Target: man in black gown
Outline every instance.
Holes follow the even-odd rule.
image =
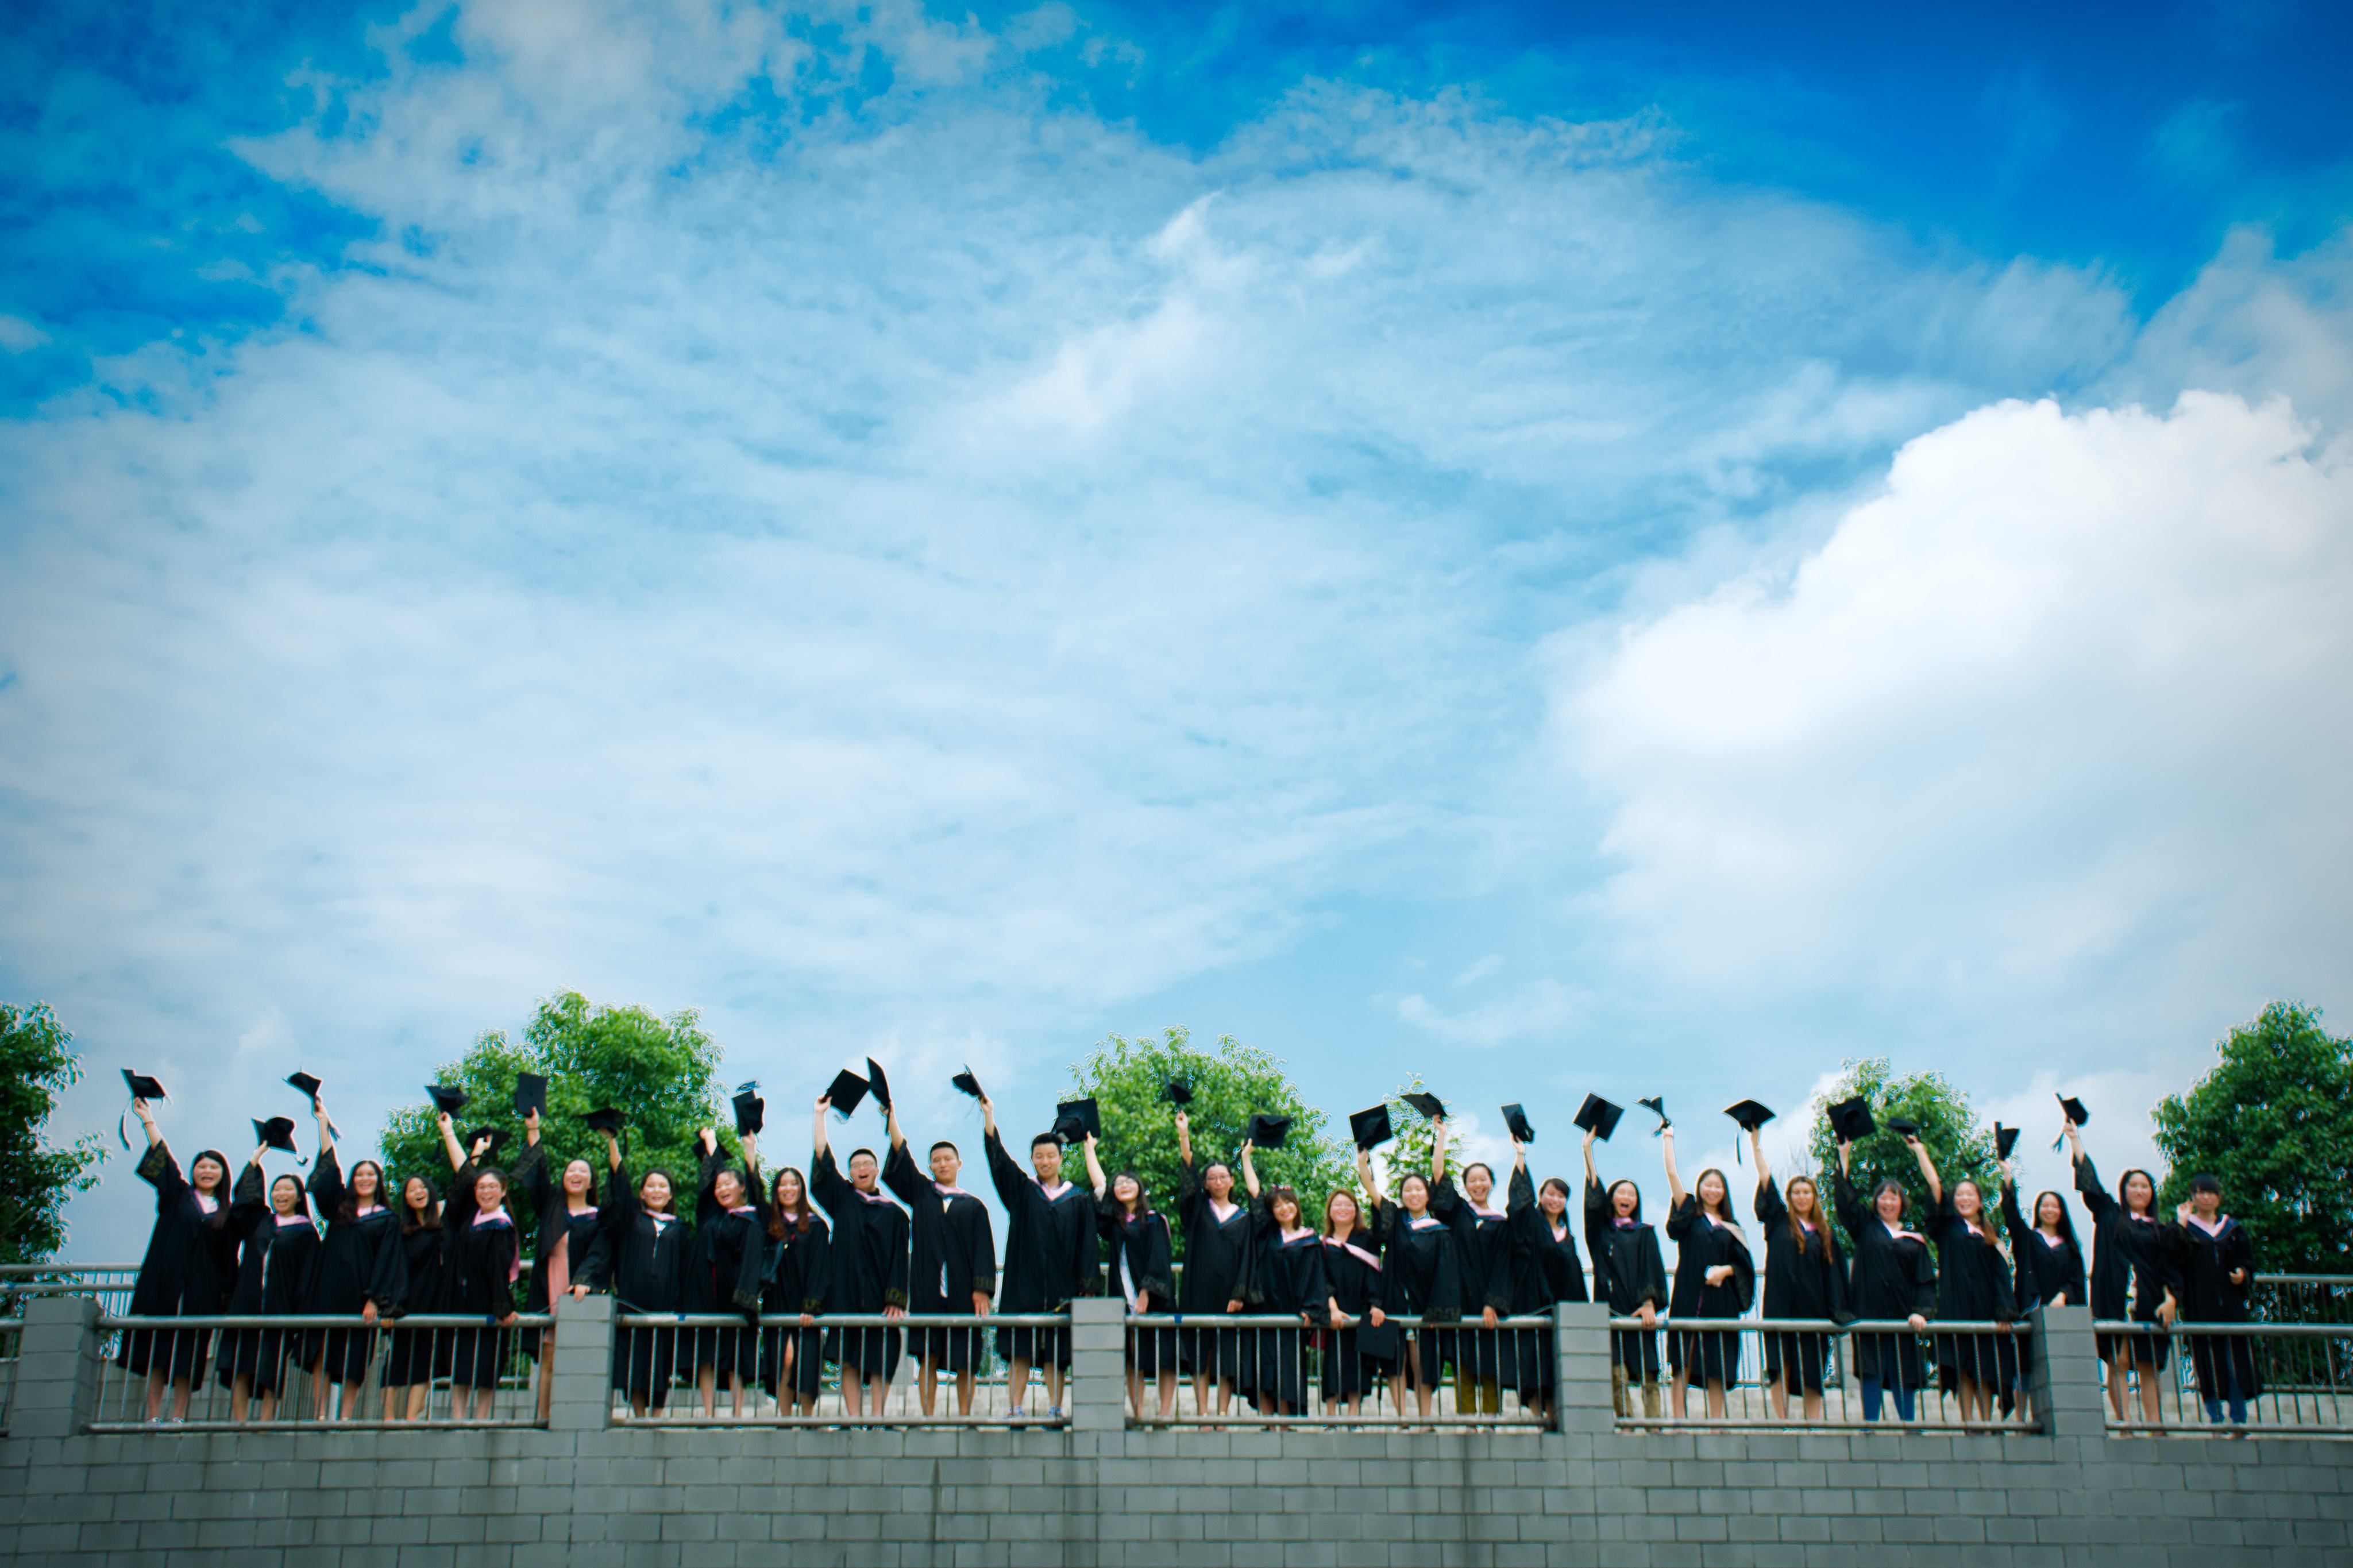
[[[1008,1313],[1060,1312],[1092,1283],[1097,1255],[1096,1212],[1091,1192],[1061,1179],[1062,1144],[1056,1135],[1045,1132],[1033,1139],[1030,1152],[1034,1178],[1015,1164],[1002,1144],[991,1100],[983,1095],[985,1147],[992,1179],[1010,1220],[1000,1306]],[[1071,1359],[1067,1328],[999,1330],[999,1351],[1010,1361],[1009,1409],[1019,1416],[1033,1362],[1043,1368],[1051,1419],[1060,1416],[1063,1375]]]
[[[849,1156],[849,1179],[842,1178],[828,1145],[826,1120],[831,1098],[822,1095],[817,1101],[808,1193],[827,1212],[832,1226],[831,1271],[826,1308],[835,1314],[881,1314],[892,1321],[905,1316],[909,1296],[909,1223],[907,1214],[878,1190],[879,1163],[870,1150],[859,1149]],[[893,1327],[839,1330],[839,1371],[846,1411],[854,1420],[867,1410],[879,1418],[884,1412],[890,1383],[903,1349],[902,1330]]]
[[[893,1106],[885,1110],[891,1145],[882,1173],[883,1184],[911,1209],[913,1228],[912,1309],[916,1315],[971,1312],[976,1318],[987,1317],[997,1281],[994,1234],[988,1213],[980,1199],[956,1185],[961,1167],[960,1152],[952,1142],[938,1141],[929,1150],[929,1178],[918,1172]],[[921,1399],[926,1418],[934,1414],[939,1370],[944,1363],[955,1376],[959,1415],[971,1416],[976,1371],[986,1352],[981,1331],[934,1327],[916,1331],[921,1364]]]

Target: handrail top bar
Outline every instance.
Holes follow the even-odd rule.
[[[1327,1317],[1318,1314],[1314,1322],[1303,1322],[1301,1314],[1230,1314],[1219,1312],[1197,1312],[1181,1314],[1128,1314],[1122,1321],[1130,1326],[1149,1328],[1187,1327],[1288,1328],[1334,1332]],[[1555,1323],[1550,1316],[1523,1316],[1502,1318],[1492,1331],[1476,1316],[1459,1321],[1427,1323],[1420,1315],[1385,1314],[1384,1324],[1406,1328],[1426,1328],[1437,1331],[1499,1331],[1506,1328],[1520,1331],[1550,1329]],[[1344,1328],[1366,1327],[1366,1318],[1350,1316]]]
[[[394,1328],[435,1329],[504,1329],[551,1326],[555,1321],[551,1313],[518,1313],[502,1323],[480,1315],[415,1314],[396,1318],[381,1318],[371,1326],[356,1315],[273,1315],[100,1316],[100,1330],[172,1330],[270,1328],[341,1329],[366,1331]]]
[[[1674,1318],[1662,1312],[1651,1328],[1655,1331],[1754,1331],[1768,1333],[1796,1332],[1966,1334],[2028,1331],[2031,1322],[2024,1316],[2007,1324],[1991,1321],[1926,1319],[1926,1327],[1915,1329],[1907,1320],[1862,1321],[1842,1324],[1831,1320]],[[1643,1330],[1641,1318],[1614,1316],[1609,1321],[1612,1329]]]
[[[818,1330],[826,1327],[968,1328],[1020,1327],[1069,1328],[1071,1319],[1060,1313],[997,1314],[983,1317],[967,1314],[906,1314],[893,1319],[880,1313],[810,1314],[811,1323],[803,1326],[798,1314],[763,1314],[756,1322],[762,1328]],[[754,1324],[739,1313],[659,1313],[619,1312],[614,1321],[624,1327],[698,1329],[728,1327],[749,1331]]]
[[[2108,1334],[2263,1337],[2353,1338],[2353,1323],[2225,1322],[2200,1321],[2177,1318],[2170,1330],[2160,1324],[2132,1320],[2098,1320],[2093,1325],[2095,1332]]]

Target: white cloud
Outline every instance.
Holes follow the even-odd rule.
[[[1456,1012],[1443,1010],[1418,993],[1395,998],[1391,1005],[1400,1021],[1449,1043],[1492,1047],[1558,1030],[1569,1021],[1573,1010],[1567,991],[1555,980],[1544,979],[1534,982],[1506,998]]]

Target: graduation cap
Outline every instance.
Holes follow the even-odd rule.
[[[591,1131],[611,1134],[617,1137],[624,1126],[624,1117],[618,1110],[608,1107],[592,1109],[580,1118]]]
[[[1284,1146],[1293,1120],[1291,1116],[1267,1113],[1254,1113],[1250,1120],[1246,1136],[1250,1145],[1255,1149],[1278,1150]]]
[[[1074,1123],[1079,1130],[1078,1134],[1070,1140],[1075,1142],[1085,1136],[1102,1137],[1102,1128],[1097,1101],[1092,1098],[1082,1098],[1057,1104],[1057,1131],[1065,1123]]]
[[[1755,1100],[1745,1099],[1726,1108],[1725,1111],[1744,1131],[1754,1133],[1766,1122],[1776,1119],[1776,1113]],[[1741,1163],[1742,1157],[1739,1146],[1736,1142],[1736,1163]]]
[[[295,1123],[291,1118],[275,1117],[265,1121],[256,1120],[251,1122],[259,1144],[290,1153],[299,1153],[293,1140]]]
[[[167,1098],[160,1081],[153,1077],[128,1069],[121,1069],[130,1096],[133,1100],[161,1100]],[[127,1105],[118,1118],[118,1136],[126,1151],[131,1147],[127,1138],[127,1119],[131,1107]]]
[[[763,1130],[765,1101],[757,1093],[758,1085],[755,1079],[739,1086],[733,1098],[735,1124],[739,1136],[755,1134]]]
[[[1912,1119],[1898,1117],[1891,1117],[1886,1124],[1889,1130],[1904,1140],[1916,1137],[1920,1130],[1917,1122]]]
[[[516,1115],[527,1118],[533,1112],[545,1116],[547,1102],[547,1079],[543,1074],[519,1073],[512,1100]]]
[[[1503,1117],[1513,1138],[1524,1145],[1535,1142],[1535,1133],[1521,1104],[1514,1103],[1501,1107]]]
[[[1662,1134],[1672,1125],[1663,1108],[1663,1096],[1639,1099],[1637,1104],[1652,1111],[1659,1119],[1660,1125],[1654,1131],[1654,1137]]]
[[[1434,1121],[1442,1120],[1446,1113],[1445,1105],[1434,1095],[1422,1090],[1406,1093],[1402,1098],[1406,1103],[1426,1118]]]
[[[838,1073],[826,1092],[833,1110],[846,1120],[850,1116],[868,1093],[868,1081],[850,1070],[845,1068]]]
[[[468,1103],[469,1096],[464,1089],[436,1084],[429,1084],[425,1090],[438,1113],[453,1116]]]
[[[1997,1160],[2007,1160],[2020,1137],[2021,1130],[2007,1127],[1997,1121],[1994,1128]]]
[[[479,1157],[486,1163],[494,1163],[508,1135],[503,1129],[489,1126],[480,1126],[464,1135],[461,1145],[470,1159],[474,1158],[473,1148],[477,1142],[487,1139],[488,1146]]]
[[[1164,1087],[1163,1097],[1166,1102],[1180,1107],[1187,1106],[1193,1101],[1194,1094],[1190,1084],[1181,1079],[1169,1079]]]
[[[1573,1120],[1574,1125],[1581,1130],[1596,1133],[1600,1141],[1606,1142],[1610,1139],[1623,1114],[1622,1108],[1588,1092]]]
[[[867,1059],[868,1078],[871,1094],[879,1107],[886,1112],[890,1111],[892,1104],[888,1081],[883,1070],[875,1059],[869,1056]]]
[[[952,1077],[951,1083],[954,1089],[976,1100],[981,1099],[984,1090],[967,1064],[963,1070]]]
[[[306,1072],[298,1070],[286,1078],[285,1082],[294,1088],[307,1099],[316,1100],[322,1086],[322,1080]]]
[[[1394,1134],[1388,1105],[1384,1103],[1349,1115],[1349,1125],[1355,1147],[1367,1151],[1391,1140]]]
[[[1877,1125],[1865,1097],[1858,1095],[1828,1106],[1826,1113],[1838,1140],[1851,1143],[1856,1142],[1876,1131]]]
[[[2078,1099],[2067,1096],[2054,1096],[2061,1104],[2063,1116],[2078,1129],[2088,1122],[2088,1111]],[[2061,1135],[2052,1142],[2052,1148],[2055,1152],[2064,1144],[2065,1131],[2063,1125]]]

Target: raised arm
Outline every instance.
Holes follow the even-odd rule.
[[[467,1163],[467,1154],[459,1142],[449,1113],[444,1111],[437,1114],[437,1124],[441,1136],[445,1153],[454,1173],[463,1170]]]
[[[1593,1152],[1599,1131],[1588,1130],[1584,1137],[1582,1147],[1585,1171],[1588,1186],[1599,1186],[1599,1178]]]
[[[820,1095],[815,1102],[812,1150],[812,1163],[819,1156],[825,1154],[829,1147],[826,1114],[830,1106],[830,1095]]]
[[[1944,1187],[1932,1157],[1922,1141],[1915,1135],[1905,1138],[1905,1142],[1914,1154],[1928,1187],[1931,1205],[1941,1205],[1944,1201]]]
[[[1662,1129],[1660,1134],[1662,1143],[1665,1174],[1669,1183],[1671,1207],[1680,1207],[1685,1196],[1685,1190],[1680,1179],[1675,1152],[1675,1136],[1673,1128],[1670,1126]]]
[[[886,1127],[889,1147],[893,1150],[903,1149],[906,1145],[906,1140],[894,1105],[885,1107]]]
[[[1749,1141],[1758,1175],[1760,1185],[1769,1183],[1771,1179],[1768,1163],[1762,1143],[1760,1127],[1749,1129]]]
[[[1433,1186],[1446,1177],[1447,1125],[1444,1118],[1432,1118],[1431,1124],[1433,1136],[1431,1160],[1429,1177]]]
[[[1261,1194],[1261,1183],[1254,1167],[1253,1147],[1247,1138],[1240,1148],[1239,1158],[1244,1176],[1247,1193],[1251,1199],[1256,1200]]]
[[[1841,1164],[1833,1184],[1833,1203],[1839,1222],[1859,1249],[1865,1244],[1866,1212],[1855,1191],[1849,1173],[1847,1157],[1852,1144],[1842,1141],[1840,1144]]]
[[[1356,1153],[1356,1164],[1360,1182],[1371,1210],[1377,1211],[1384,1200],[1368,1151],[1359,1148]]]
[[[1091,1132],[1083,1140],[1084,1163],[1093,1194],[1099,1201],[1106,1196],[1108,1184],[1106,1177],[1098,1157],[1096,1138]]]
[[[1180,1107],[1175,1112],[1174,1121],[1177,1140],[1181,1164],[1189,1169],[1193,1164],[1193,1154],[1189,1133],[1189,1119],[1186,1110]]]
[[[984,1119],[984,1134],[986,1139],[997,1139],[999,1133],[994,1112],[993,1100],[985,1094],[978,1098]]]
[[[133,1113],[141,1122],[148,1139],[150,1149],[164,1144],[164,1139],[159,1129],[148,1102],[143,1099],[134,1098],[132,1106]]]
[[[315,1095],[311,1098],[311,1107],[317,1131],[322,1157],[333,1150],[334,1142],[332,1125],[324,1109],[322,1099]]]
[[[2071,1122],[2066,1129],[2071,1146],[2075,1186],[2095,1222],[2104,1219],[2107,1212],[2116,1207],[2116,1200],[2101,1187],[2098,1175],[2093,1162],[2082,1148],[2079,1136]]]

